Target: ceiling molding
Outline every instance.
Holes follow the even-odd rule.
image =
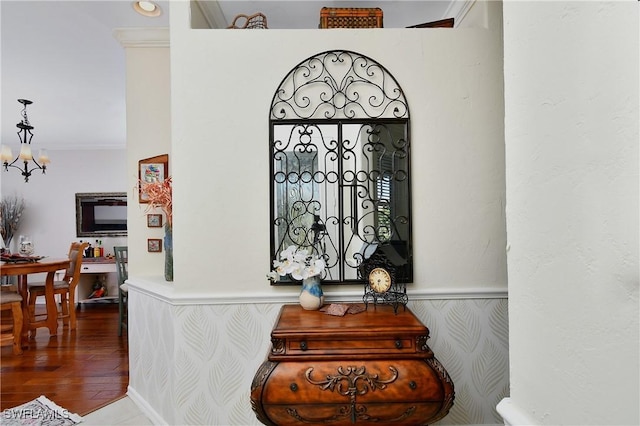
[[[452,1],[446,11],[443,17],[446,18],[454,18],[454,26],[458,27],[463,20],[466,15],[476,1],[477,0],[465,0],[461,1]]]
[[[141,47],[145,48],[154,47],[170,47],[170,35],[169,28],[156,28],[151,27],[147,28],[117,28],[113,30],[113,34],[117,41],[125,48],[132,48]]]
[[[107,144],[108,143],[76,144],[65,144],[41,145],[40,148],[46,149],[50,152],[59,151],[73,151],[96,150],[123,150],[127,149],[126,142],[121,143]]]
[[[227,28],[228,24],[226,20],[223,12],[218,1],[216,0],[210,1],[194,0],[191,5],[195,4],[199,8],[201,12],[208,24],[211,29],[223,29]]]

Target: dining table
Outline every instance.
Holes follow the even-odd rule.
[[[18,291],[22,297],[23,325],[21,332],[22,338],[22,342],[27,342],[28,330],[39,327],[48,327],[51,336],[56,336],[58,326],[57,317],[57,308],[54,295],[54,278],[57,271],[70,268],[70,259],[66,258],[60,258],[58,259],[45,257],[34,261],[20,261],[2,262],[0,265],[0,276],[17,276],[18,286]],[[29,311],[28,300],[28,275],[46,272],[45,289],[46,311],[46,319],[39,321],[32,319]]]

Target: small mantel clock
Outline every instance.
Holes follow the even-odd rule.
[[[364,260],[359,269],[362,277],[365,281],[363,300],[366,308],[370,302],[376,305],[381,304],[392,305],[396,314],[400,305],[406,308],[408,297],[406,293],[406,283],[396,281],[397,266],[385,254],[383,250],[376,250],[369,258]]]

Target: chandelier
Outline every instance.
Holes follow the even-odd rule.
[[[31,175],[34,170],[42,170],[44,175],[46,171],[46,165],[51,162],[45,150],[41,148],[37,162],[33,157],[31,149],[31,140],[33,136],[32,131],[34,127],[30,125],[27,114],[26,107],[34,102],[24,99],[18,99],[18,102],[22,104],[23,108],[21,114],[23,118],[21,122],[16,125],[19,129],[17,133],[20,140],[20,151],[17,157],[13,160],[13,155],[10,147],[3,144],[0,153],[0,160],[6,171],[11,167],[20,170],[20,171],[26,182],[28,182]]]

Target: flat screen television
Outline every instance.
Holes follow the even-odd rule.
[[[76,193],[76,215],[77,237],[94,237],[127,236],[127,195],[123,192],[111,192],[109,193]]]

